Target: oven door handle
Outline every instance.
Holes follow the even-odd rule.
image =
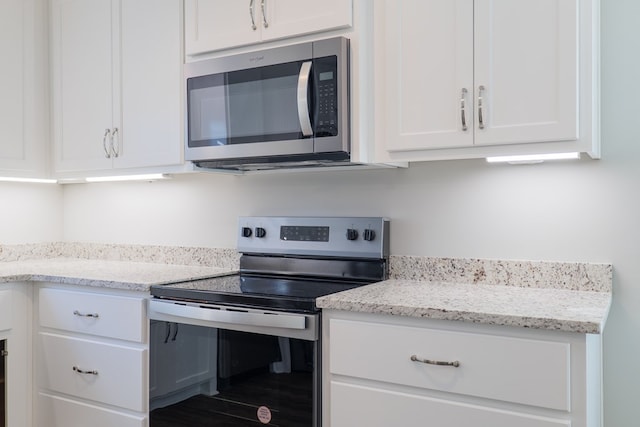
[[[313,136],[313,130],[311,125],[308,98],[308,89],[312,65],[312,61],[307,61],[302,63],[298,77],[297,96],[298,116],[303,136]]]
[[[225,307],[215,308],[211,308],[163,302],[159,301],[151,300],[149,304],[150,313],[154,312],[177,317],[228,324],[267,327],[302,330],[306,328],[306,319],[304,315],[286,314],[267,312],[257,310],[236,308],[230,309]]]

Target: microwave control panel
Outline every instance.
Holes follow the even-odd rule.
[[[337,59],[334,55],[330,57],[319,58],[314,60],[314,75],[317,101],[316,102],[317,107],[314,133],[316,137],[338,136],[338,88],[336,83],[337,69]]]

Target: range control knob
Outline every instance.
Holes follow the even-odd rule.
[[[249,227],[242,227],[242,236],[246,238],[251,237],[252,235],[252,229]]]
[[[257,238],[261,238],[265,237],[266,233],[266,231],[264,228],[260,227],[256,227],[255,230],[255,235]]]
[[[363,239],[366,241],[373,241],[375,238],[375,231],[372,229],[366,229],[364,230]]]
[[[346,234],[347,240],[353,241],[358,239],[358,231],[355,229],[347,229],[347,233]]]

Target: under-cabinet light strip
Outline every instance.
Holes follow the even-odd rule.
[[[165,179],[169,179],[171,176],[164,174],[159,173],[155,174],[146,174],[134,175],[112,176],[92,177],[88,177],[84,180],[89,183],[94,182],[106,182],[129,181],[152,181]]]
[[[8,177],[0,177],[0,182],[5,182],[28,183],[37,183],[52,184],[56,184],[58,180],[52,179],[46,179],[30,178]]]
[[[568,153],[551,153],[547,154],[525,155],[507,156],[487,157],[486,161],[490,163],[509,163],[514,164],[525,163],[540,163],[549,160],[571,160],[580,159],[580,153],[574,152],[570,152]]]

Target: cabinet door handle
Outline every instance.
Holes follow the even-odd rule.
[[[461,111],[461,119],[462,131],[467,131],[468,129],[466,122],[466,99],[468,91],[465,87],[462,90],[460,103]]]
[[[165,328],[166,332],[164,341],[165,345],[169,341],[171,333],[171,323],[169,322],[165,322]]]
[[[113,128],[110,138],[110,145],[112,154],[115,159],[119,156],[119,139],[118,135],[119,129],[117,128]],[[114,142],[115,139],[115,144]]]
[[[446,361],[438,361],[418,358],[415,354],[410,357],[410,361],[423,363],[431,365],[446,366],[459,367],[460,365],[459,361],[454,361],[450,362]]]
[[[6,350],[1,350],[0,353],[0,357],[4,357],[8,356],[8,351]]]
[[[107,142],[106,144],[107,139],[110,135],[111,131],[110,129],[105,129],[105,132],[103,138],[103,150],[104,148],[106,158],[110,158],[111,156],[110,150],[107,147]]]
[[[74,310],[73,314],[76,316],[83,317],[95,318],[99,318],[99,314],[97,313],[82,313],[77,310]]]
[[[255,0],[250,0],[249,5],[249,13],[251,21],[251,27],[253,31],[257,30],[257,27],[255,23],[255,10],[254,8],[255,4]]]
[[[263,24],[264,28],[268,28],[269,25],[267,20],[266,11],[266,0],[261,0],[261,9],[263,21]]]
[[[174,323],[175,328],[174,333],[171,339],[171,341],[176,341],[179,329],[179,325],[178,323]]]
[[[74,366],[72,367],[73,371],[74,371],[80,374],[94,375],[98,375],[98,371],[96,370],[83,370],[76,366]]]
[[[485,89],[484,85],[480,85],[478,89],[478,116],[479,126],[480,130],[485,128],[483,114],[483,97]]]

